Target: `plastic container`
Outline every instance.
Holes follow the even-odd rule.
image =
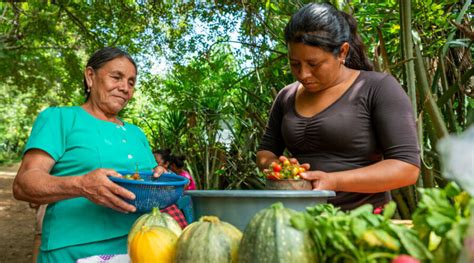
[[[197,220],[202,216],[207,215],[213,215],[218,217],[223,221],[229,222],[238,228],[243,231],[250,220],[257,212],[277,202],[282,202],[285,207],[300,211],[304,211],[306,207],[327,202],[327,198],[335,196],[335,191],[309,191],[297,190],[293,191],[285,190],[281,191],[269,190],[192,190],[186,192],[186,195],[190,195],[193,201],[194,219]]]
[[[144,172],[138,172],[143,181],[113,177],[109,177],[111,181],[121,186],[134,193],[136,197],[134,200],[124,199],[127,203],[134,205],[137,209],[136,212],[149,212],[154,207],[158,207],[162,209],[176,203],[181,196],[183,196],[184,186],[190,181],[186,178],[172,173],[165,173],[155,180],[152,176],[153,172],[151,171],[146,171]],[[134,174],[134,171],[118,171],[121,175]]]

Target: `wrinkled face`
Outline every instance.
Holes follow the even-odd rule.
[[[103,111],[108,114],[116,114],[125,107],[128,102],[133,96],[136,79],[136,70],[133,64],[126,57],[118,57],[106,63],[95,72],[91,67],[87,68],[85,73],[87,82],[91,90],[89,99]]]
[[[291,42],[288,44],[288,48],[291,71],[296,78],[305,88],[309,92],[317,92],[333,86],[337,83],[342,65],[342,59],[334,56],[333,54],[318,47],[302,44],[304,43],[295,43]]]

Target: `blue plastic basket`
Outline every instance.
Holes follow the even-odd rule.
[[[146,171],[144,172],[139,172],[140,177],[145,181],[123,179],[125,178],[109,177],[112,181],[135,194],[136,198],[134,200],[124,199],[127,202],[135,206],[137,210],[136,212],[150,212],[154,207],[158,207],[161,209],[169,206],[177,202],[180,197],[183,196],[184,186],[190,182],[186,177],[179,176],[173,173],[165,173],[155,180],[152,176],[153,172],[151,171]],[[136,173],[133,171],[117,171],[123,175],[132,174]]]

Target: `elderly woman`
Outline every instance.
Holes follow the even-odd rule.
[[[420,161],[415,122],[412,108],[407,95],[396,80],[388,74],[373,72],[357,30],[356,20],[346,13],[336,10],[332,5],[311,3],[305,6],[293,15],[285,29],[285,39],[287,43],[291,70],[297,81],[289,85],[280,91],[273,105],[267,127],[257,154],[257,163],[261,169],[268,168],[273,161],[286,159],[282,154],[286,148],[294,156],[293,162],[304,163],[306,168],[312,169],[302,176],[308,180],[312,180],[314,189],[337,191],[336,197],[328,201],[345,210],[352,209],[367,203],[380,207],[390,200],[390,190],[414,184],[418,177]]]
[[[139,128],[120,119],[118,114],[133,96],[137,75],[137,68],[133,59],[125,52],[117,48],[103,48],[95,53],[89,60],[84,75],[84,82],[87,99],[83,106],[63,107],[51,107],[40,113],[36,120],[25,149],[21,165],[13,185],[13,191],[15,198],[37,204],[48,204],[43,223],[42,243],[38,262],[72,262],[80,258],[100,254],[122,254],[127,252],[126,238],[131,226],[140,214],[133,214],[136,208],[122,200],[122,198],[134,199],[134,195],[127,190],[113,183],[107,176],[121,177],[116,171],[134,168],[138,165],[138,170],[150,170],[157,166],[144,133]],[[164,168],[160,167],[156,172],[160,174]]]

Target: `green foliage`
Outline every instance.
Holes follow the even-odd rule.
[[[460,188],[454,183],[450,183],[443,189],[434,188],[430,189],[419,189],[422,195],[419,205],[413,216],[414,229],[418,232],[420,238],[423,242],[432,252],[434,256],[433,262],[447,262],[452,260],[456,261],[463,246],[463,241],[468,229],[471,211],[473,204],[470,197],[467,192],[462,192]]]
[[[423,261],[432,259],[432,255],[419,239],[415,231],[403,225],[396,225],[390,220],[395,210],[395,203],[388,203],[382,216],[374,214],[372,205],[365,205],[349,212],[343,212],[336,208],[330,204],[320,205],[309,207],[305,213],[300,213],[292,217],[292,224],[298,229],[305,231],[309,231],[316,245],[316,249],[315,253],[321,262],[389,262],[397,255],[404,254],[408,254],[418,259]]]

